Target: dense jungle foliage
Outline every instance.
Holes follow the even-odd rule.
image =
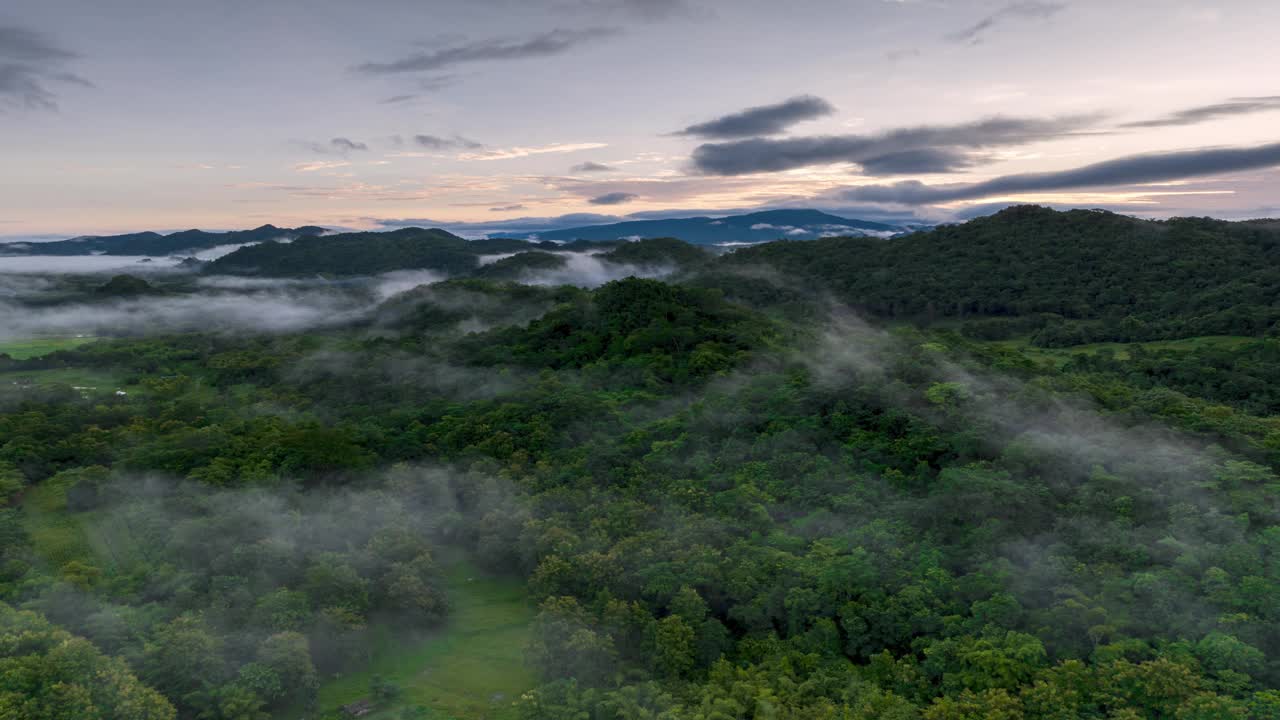
[[[1275,306],[1274,233],[1189,219],[1151,225],[1116,216],[1023,209],[894,241],[854,239],[772,244],[719,258],[689,256],[667,280],[626,278],[588,289],[459,278],[411,289],[334,325],[294,331],[135,334],[0,363],[0,718],[186,718],[216,720],[349,716],[326,689],[368,669],[387,633],[401,641],[453,632],[477,592],[459,592],[448,571],[462,562],[523,584],[535,615],[521,644],[484,651],[524,656],[535,677],[519,695],[488,698],[472,715],[415,699],[413,684],[376,675],[358,692],[381,718],[515,718],[520,720],[1127,719],[1280,718],[1280,434],[1274,385],[1280,343],[1259,316]],[[1049,328],[1105,328],[1118,317],[1147,325],[1120,346],[1046,349]],[[1236,307],[1258,327],[1222,325]],[[536,255],[519,266],[560,270]],[[1057,262],[1078,268],[1068,277],[1045,269]],[[674,256],[654,243],[629,252]],[[1181,344],[1136,341],[1201,336]]]

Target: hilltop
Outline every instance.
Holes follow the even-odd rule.
[[[869,314],[893,319],[1001,318],[1004,326],[989,325],[985,332],[998,335],[1052,328],[1062,329],[1070,336],[1054,341],[1143,340],[1206,334],[1260,334],[1280,318],[1280,230],[1264,223],[1192,218],[1149,221],[1103,211],[1077,210],[1062,212],[1038,206],[1015,206],[990,216],[900,237],[888,243],[864,238],[835,238],[806,242],[782,242],[741,249],[723,258],[725,267],[764,266],[830,291],[835,298]]]
[[[194,229],[177,232],[165,235],[151,231],[109,236],[82,236],[66,240],[42,243],[16,243],[0,244],[0,255],[49,255],[70,256],[91,254],[165,256],[220,246],[263,242],[269,240],[290,241],[306,235],[319,235],[327,231],[314,225],[295,228],[281,228],[268,224],[250,230],[223,232],[210,232]]]
[[[782,209],[719,217],[697,217],[626,221],[617,223],[585,226],[532,233],[514,233],[514,237],[559,241],[585,240],[598,241],[637,238],[675,237],[692,244],[709,245],[767,242],[784,238],[809,239],[838,235],[886,237],[905,232],[904,227],[841,217],[811,209]]]

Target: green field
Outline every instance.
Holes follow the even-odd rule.
[[[123,386],[122,379],[115,373],[79,368],[57,368],[42,370],[20,370],[0,372],[0,386],[27,385],[47,386],[52,385],[64,385],[91,389],[94,394],[108,394],[120,389],[129,390]]]
[[[535,684],[534,677],[522,658],[535,610],[528,604],[522,581],[487,575],[468,562],[460,560],[449,567],[446,588],[452,607],[446,626],[435,632],[406,642],[400,629],[387,623],[374,626],[374,654],[367,668],[323,684],[319,693],[319,709],[328,710],[369,696],[370,680],[377,674],[405,690],[400,705],[366,716],[371,720],[389,720],[399,716],[399,709],[419,705],[427,708],[432,720],[492,720],[513,717],[512,702]],[[299,719],[308,716],[299,710],[286,716]]]
[[[43,356],[59,350],[71,349],[95,341],[96,337],[41,337],[16,340],[0,340],[0,354],[7,354],[14,359],[21,360]]]

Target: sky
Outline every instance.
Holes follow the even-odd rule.
[[[223,230],[265,225],[381,229],[413,224],[495,229],[788,207],[815,207],[862,219],[960,220],[1016,201],[1109,209],[1142,216],[1201,215],[1236,218],[1280,216],[1280,55],[1273,51],[1280,4],[1270,0],[794,0],[784,3],[755,0],[254,0],[7,0],[0,8],[0,237],[17,238],[196,228]]]

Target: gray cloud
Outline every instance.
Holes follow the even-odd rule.
[[[782,171],[806,166],[842,162],[860,164],[866,174],[884,175],[905,172],[950,172],[977,164],[985,159],[974,151],[999,147],[1015,146],[1076,133],[1097,122],[1098,116],[1069,116],[1047,119],[996,117],[962,125],[901,128],[874,135],[847,135],[776,139],[756,138],[725,143],[702,144],[692,154],[693,166],[704,174],[727,175]]]
[[[486,61],[511,60],[558,55],[583,44],[618,34],[619,29],[603,28],[558,29],[523,38],[498,38],[458,43],[427,52],[420,52],[395,61],[384,63],[371,62],[358,65],[353,70],[364,74],[379,75],[438,70],[466,63]]]
[[[421,134],[413,136],[413,142],[422,147],[435,150],[458,149],[477,149],[484,148],[483,144],[458,135],[448,138],[432,135]]]
[[[455,83],[458,79],[456,75],[440,75],[417,79],[417,88],[426,92],[432,92],[440,90]]]
[[[355,141],[345,137],[336,137],[327,142],[312,142],[300,143],[305,147],[313,152],[320,154],[333,154],[345,156],[352,152],[368,151],[369,147],[366,143]]]
[[[866,175],[883,176],[913,173],[942,173],[951,172],[976,164],[975,159],[967,153],[949,148],[921,148],[888,153],[863,159],[859,164]]]
[[[368,147],[365,143],[354,141],[344,137],[335,137],[330,142],[330,146],[342,152],[357,151],[367,151]]]
[[[685,0],[579,0],[575,3],[569,3],[565,7],[569,9],[621,14],[633,17],[645,21],[654,22],[677,18],[697,18],[709,16],[710,12]]]
[[[588,202],[594,205],[614,205],[627,203],[639,197],[637,194],[624,192],[611,192],[591,198]]]
[[[780,133],[798,122],[832,114],[836,109],[822,98],[810,95],[802,95],[774,104],[751,107],[739,112],[687,127],[675,134],[717,139],[737,138]]]
[[[490,212],[507,212],[525,210],[526,206],[522,204],[513,204],[509,205],[489,208]]]
[[[1195,107],[1182,110],[1162,117],[1149,120],[1127,123],[1121,126],[1127,128],[1151,128],[1193,125],[1224,117],[1274,111],[1280,111],[1280,96],[1269,96],[1267,97],[1243,97],[1231,98],[1226,102]]]
[[[72,84],[87,87],[93,87],[89,81],[64,69],[66,63],[77,58],[77,54],[55,46],[45,35],[31,30],[14,26],[0,26],[0,102],[21,107],[51,110],[57,110],[57,93],[50,87],[50,83]]]
[[[1014,193],[1066,190],[1179,180],[1276,166],[1280,166],[1280,142],[1261,146],[1238,148],[1216,148],[1135,155],[1089,165],[1066,171],[1009,175],[978,183],[931,186],[915,181],[850,188],[839,193],[841,199],[857,202],[890,203],[909,205],[924,205],[976,199]]]
[[[404,94],[400,95],[392,96],[379,101],[379,104],[398,104],[414,100],[421,96],[415,94]]]
[[[1067,6],[1063,3],[1026,0],[1009,4],[969,27],[948,35],[947,39],[953,42],[972,44],[978,44],[982,42],[986,33],[990,30],[1010,20],[1027,19],[1046,19],[1064,10]]]
[[[586,172],[609,172],[615,170],[613,167],[599,163],[588,161],[573,166],[570,171],[575,173]]]

